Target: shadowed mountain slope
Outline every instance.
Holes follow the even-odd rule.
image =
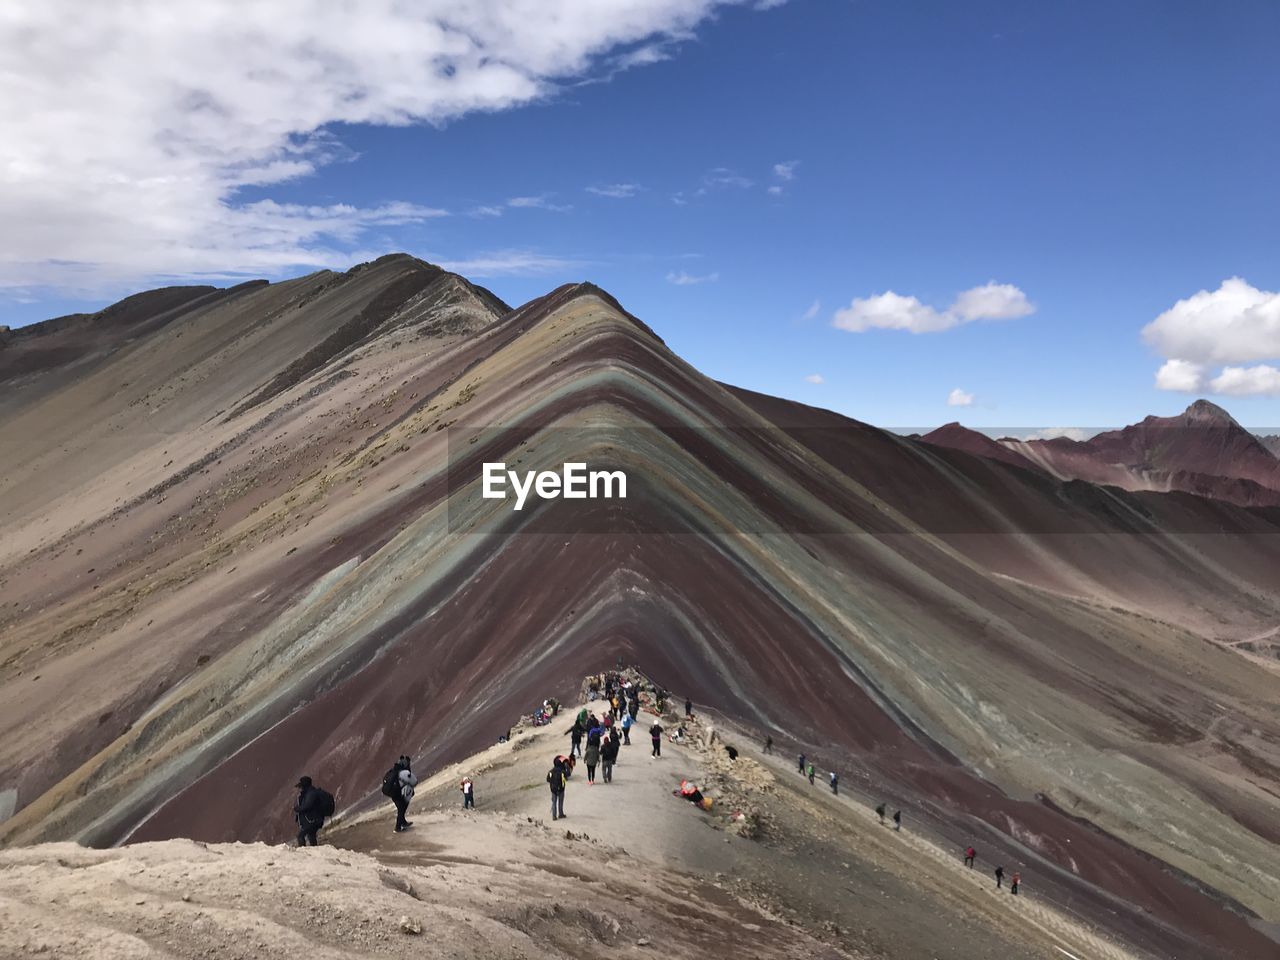
[[[0,785],[15,813],[0,825],[3,841],[280,838],[292,782],[303,769],[336,786],[343,807],[368,801],[390,756],[409,751],[425,769],[464,757],[569,678],[624,658],[747,726],[821,751],[913,809],[1032,853],[1043,866],[1047,893],[1100,923],[1142,931],[1156,955],[1262,956],[1274,949],[1256,920],[1280,921],[1277,676],[1267,661],[1218,644],[1273,628],[1280,617],[1280,514],[1183,494],[1124,493],[893,435],[839,416],[716,384],[673,355],[653,332],[595,286],[567,285],[511,313],[478,288],[409,257],[390,257],[342,275],[322,274],[214,299],[97,358],[55,389],[31,380],[7,396],[0,440],[23,451],[1,480]],[[573,458],[626,470],[632,488],[626,501],[543,501],[524,511],[476,496],[483,461],[551,469]]]

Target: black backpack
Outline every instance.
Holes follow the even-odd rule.
[[[317,796],[316,805],[316,813],[322,817],[327,818],[333,816],[336,810],[336,805],[334,796],[326,790],[316,787],[315,790]]]
[[[402,768],[399,763],[390,768],[384,776],[382,783],[382,793],[388,797],[400,796],[400,787],[399,774]]]

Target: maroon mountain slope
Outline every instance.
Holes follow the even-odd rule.
[[[1028,441],[1002,440],[1001,444],[1056,476],[1118,486],[1131,490],[1181,490],[1249,506],[1274,506],[1280,504],[1280,460],[1255,436],[1238,424],[1225,410],[1205,400],[1198,400],[1176,417],[1146,417],[1142,422],[1083,441],[1060,438]]]

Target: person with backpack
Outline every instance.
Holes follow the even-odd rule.
[[[1010,892],[1013,895],[1018,895],[1020,884],[1020,873],[1016,871],[1012,874]]]
[[[564,797],[567,785],[567,780],[562,759],[557,757],[551,771],[547,774],[546,781],[550,787],[552,816],[553,821],[566,816],[564,812]]]
[[[651,727],[649,732],[651,737],[652,748],[651,753],[651,758],[660,758],[661,752],[661,738],[663,733],[663,729],[661,725],[655,721]]]
[[[463,805],[464,809],[474,809],[474,802],[473,783],[471,778],[467,777],[462,780],[460,789],[463,795]]]
[[[838,787],[839,779],[837,774],[835,771],[831,771],[829,777],[830,786],[833,794],[838,796]]]
[[[604,783],[611,783],[613,767],[616,761],[619,749],[619,743],[615,734],[602,740],[600,752],[602,767],[602,775]]]
[[[807,769],[807,776],[811,785],[815,784],[816,769],[814,764],[810,762]]]
[[[801,774],[804,775],[806,768],[806,757],[804,753],[800,753],[798,757],[798,769]]]
[[[1001,889],[1004,875],[1004,870],[1003,866],[997,866],[995,869],[994,874],[996,881],[996,885],[997,889]]]
[[[584,756],[584,761],[587,771],[587,781],[589,786],[594,784],[596,767],[599,762],[601,751],[601,738],[598,736],[589,739]]]
[[[570,753],[575,756],[581,756],[581,744],[585,729],[585,717],[580,715],[571,728],[566,732],[571,738],[571,748]]]
[[[413,789],[417,781],[410,768],[410,758],[403,754],[384,775],[381,792],[392,801],[396,809],[397,815],[394,832],[399,833],[412,826],[412,822],[408,821],[405,816],[409,802],[413,795]]]
[[[624,712],[621,723],[622,737],[622,745],[630,745],[629,733],[630,729],[633,724],[633,719],[630,713]]]
[[[901,827],[902,817],[901,810],[896,810],[893,816],[894,826],[894,831],[900,831]]]
[[[976,849],[971,845],[965,850],[964,862],[965,866],[971,869],[973,868],[976,857]]]
[[[299,796],[294,808],[294,817],[298,826],[297,843],[298,847],[318,845],[317,832],[323,827],[325,820],[335,812],[335,799],[329,792],[315,786],[310,776],[302,776],[295,786],[299,789]]]

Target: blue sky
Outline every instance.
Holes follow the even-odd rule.
[[[1212,396],[1248,425],[1280,424],[1280,389],[1272,376],[1280,345],[1280,199],[1277,195],[1280,6],[1273,3],[850,3],[796,0],[765,9],[734,5],[691,16],[692,23],[600,41],[579,69],[558,72],[536,98],[490,111],[455,110],[440,123],[327,123],[312,144],[306,171],[234,190],[222,199],[229,210],[258,202],[380,211],[327,237],[305,238],[272,261],[237,262],[232,234],[221,271],[275,276],[305,272],[310,249],[322,263],[398,249],[453,264],[515,305],[568,280],[593,279],[653,326],[678,353],[716,379],[809,402],[885,426],[926,426],[956,419],[974,426],[1103,426],[1178,411],[1198,395]],[[126,290],[215,271],[206,261],[119,265],[86,281],[44,269],[0,292],[0,323],[18,324],[105,303]],[[834,327],[837,310],[867,317],[870,300],[888,291],[914,298],[937,332]],[[993,282],[1026,298],[1006,319],[958,321],[956,295]],[[1233,276],[1245,281],[1231,296],[1219,287]]]

